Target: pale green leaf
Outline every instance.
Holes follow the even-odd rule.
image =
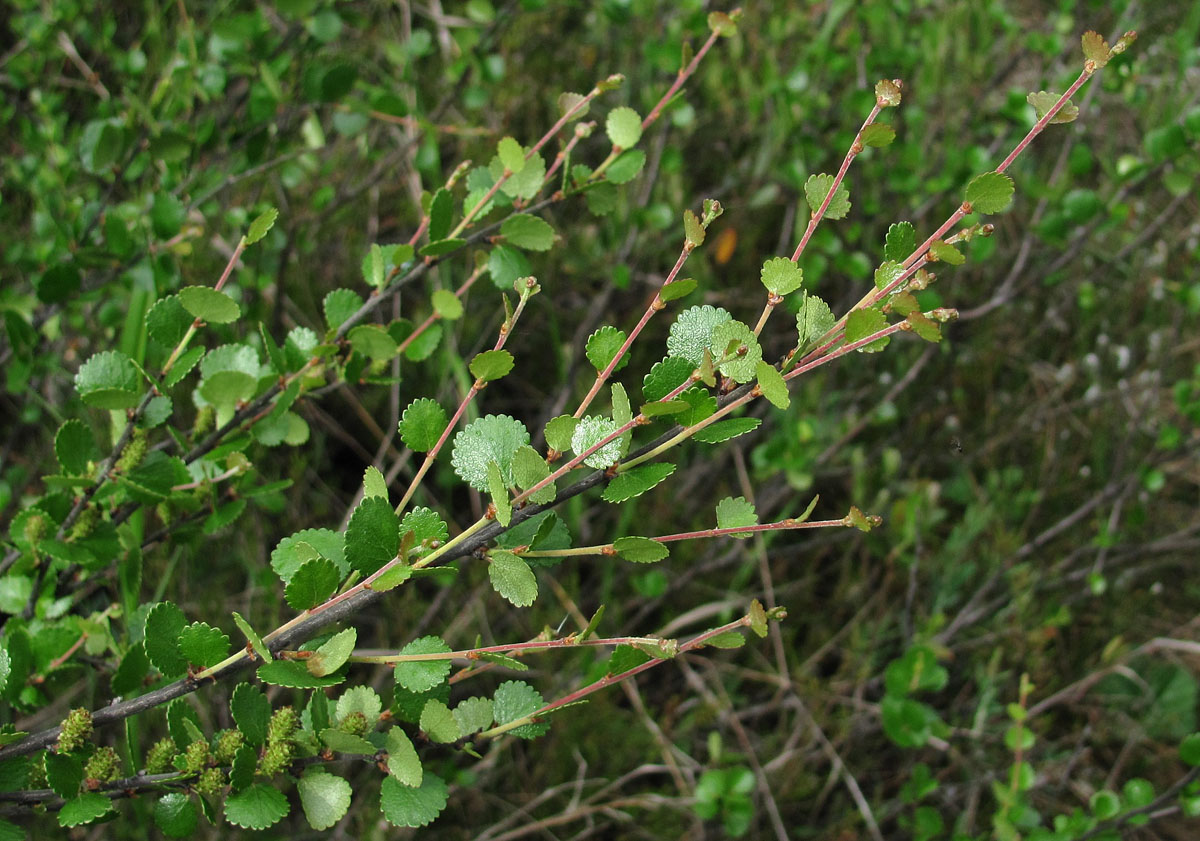
[[[493,461],[497,463],[506,484],[512,484],[511,464],[514,454],[521,446],[529,443],[529,434],[522,423],[507,415],[488,415],[474,421],[455,436],[451,461],[456,474],[479,491],[487,491],[487,464]]]
[[[297,783],[297,790],[304,813],[311,827],[315,830],[326,830],[337,824],[348,811],[351,801],[351,786],[348,781],[319,767],[313,767],[306,770]]]
[[[394,726],[388,730],[385,746],[389,774],[405,786],[416,787],[421,785],[423,778],[423,769],[413,743],[402,728]]]
[[[750,327],[739,321],[731,320],[715,326],[712,333],[710,349],[718,370],[725,376],[739,383],[747,383],[755,378],[758,364],[762,358],[762,349]]]
[[[582,453],[616,431],[618,427],[615,421],[599,416],[584,416],[577,425],[571,439],[571,449],[577,454]],[[620,460],[620,439],[614,438],[584,459],[584,464],[595,469],[605,469]]]
[[[426,703],[422,711],[419,725],[431,742],[439,743],[451,743],[459,739],[462,735],[451,711],[440,701],[436,699],[430,699]]]
[[[816,214],[834,186],[834,176],[826,174],[816,174],[809,177],[804,186],[806,199],[812,213]],[[835,220],[845,217],[851,208],[847,186],[842,182],[838,186],[829,202],[824,214],[824,218]]]
[[[732,316],[726,310],[708,305],[700,305],[689,308],[680,313],[671,327],[667,342],[668,354],[673,357],[683,357],[691,363],[693,369],[701,364],[705,350],[711,346],[713,332],[716,327],[731,320]],[[647,400],[657,399],[646,394],[644,385],[644,394]]]
[[[606,326],[599,327],[588,339],[585,346],[585,354],[598,373],[602,372],[612,361],[620,350],[627,338],[626,333],[612,326]],[[621,370],[628,362],[628,356],[621,359],[615,370]]]
[[[761,281],[765,288],[773,295],[784,296],[800,288],[803,282],[803,271],[796,263],[785,257],[775,257],[767,260],[763,265],[760,272]]]
[[[525,718],[545,706],[545,701],[539,692],[531,686],[521,681],[508,681],[498,686],[493,699],[493,711],[496,724],[503,725]],[[549,724],[531,722],[514,728],[508,732],[521,738],[530,739],[543,735],[548,730]]]
[[[634,109],[627,107],[618,107],[610,112],[606,120],[606,132],[613,145],[622,149],[628,149],[636,145],[642,136],[642,118]]]
[[[442,779],[431,773],[425,773],[419,787],[408,787],[390,775],[383,780],[380,799],[382,812],[386,820],[394,826],[421,827],[428,825],[438,816],[445,807],[448,797],[448,787]]]
[[[484,351],[476,355],[472,360],[469,366],[471,372],[477,379],[488,382],[499,379],[507,375],[514,368],[514,357],[505,349]]]
[[[245,241],[246,245],[251,245],[257,243],[270,231],[278,217],[278,209],[271,207],[253,220],[245,236]]]
[[[500,232],[507,242],[514,246],[532,251],[545,251],[550,249],[554,242],[554,231],[550,224],[543,219],[529,214],[516,214],[505,219],[501,226]]]
[[[753,504],[747,501],[745,497],[726,497],[717,504],[716,511],[717,529],[723,529],[758,525],[758,516]],[[729,535],[735,538],[742,539],[750,537],[753,532],[739,532]]]
[[[186,286],[179,290],[178,297],[184,308],[193,316],[209,323],[221,324],[233,322],[241,315],[240,307],[234,300],[224,293],[212,288],[203,286]]]
[[[489,556],[489,577],[494,590],[516,607],[527,607],[533,604],[538,594],[538,588],[536,576],[526,562],[518,556],[510,552],[502,550],[493,550]]]
[[[613,543],[613,547],[619,557],[625,560],[638,563],[650,563],[659,561],[669,556],[669,548],[664,544],[649,538],[634,536],[626,536],[618,539]]]
[[[759,388],[765,398],[776,407],[785,410],[790,404],[790,396],[787,385],[779,371],[773,365],[761,360],[756,366],[756,376]]]

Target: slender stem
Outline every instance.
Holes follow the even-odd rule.
[[[442,317],[438,312],[434,311],[401,342],[397,350],[397,355],[401,354],[426,330],[436,321]],[[454,293],[456,297],[461,298],[484,272],[486,267],[481,267],[474,270]]]
[[[558,699],[525,716],[481,732],[477,737],[491,739],[524,725],[536,722],[549,713],[578,701],[602,689],[625,680],[669,661],[666,659],[655,658],[620,673],[606,676]],[[702,633],[679,646],[678,654],[686,653],[700,647],[713,638],[750,624],[749,617],[743,617],[729,623]]]
[[[691,243],[685,243],[677,260],[637,324],[625,340],[613,358],[597,376],[591,388],[578,407],[573,416],[580,418],[604,384],[610,377],[653,315],[666,306],[661,298],[661,290],[674,281],[693,249]]]
[[[486,383],[481,379],[476,379],[459,405],[454,415],[442,432],[434,446],[428,453],[395,510],[397,514],[401,513],[416,491],[444,445],[478,392],[483,389]],[[501,326],[500,333],[492,350],[502,349],[516,324],[531,294],[527,290],[521,296],[511,318]]]
[[[530,160],[551,139],[582,109],[601,93],[600,87],[594,87],[590,92],[579,100],[565,113],[552,126],[525,154],[525,161]],[[455,238],[469,226],[472,221],[494,196],[500,188],[514,173],[506,168],[501,176],[471,210],[466,213],[461,221],[450,234],[448,238]]]
[[[352,654],[349,658],[349,662],[366,664],[393,665],[398,663],[449,660],[459,659],[478,660],[482,654],[508,654],[568,647],[591,646],[603,647],[608,646],[645,644],[650,645],[659,645],[664,641],[657,637],[621,637],[579,640],[569,637],[551,640],[536,640],[525,642],[495,645],[442,653],[405,654],[401,653],[376,655],[372,654]],[[309,652],[297,652],[305,655]]]
[[[792,262],[797,262],[804,251],[817,226],[824,216],[853,159],[861,152],[863,147],[860,139],[863,131],[874,122],[881,109],[878,99],[871,111],[857,133],[841,164],[828,193],[817,210],[812,215],[806,229],[791,258]]]
[[[1016,159],[1021,153],[1051,122],[1061,109],[1078,90],[1085,84],[1095,71],[1085,68],[1068,89],[1062,94],[1058,100],[1034,126],[1001,163],[996,169],[997,172],[1003,173]]]
[[[791,518],[774,523],[737,527],[708,529],[648,538],[661,543],[772,531],[837,527],[844,527],[851,525],[844,519],[813,521],[797,521]],[[521,553],[523,557],[561,557],[605,554],[615,554],[614,543],[558,550],[534,550]]]

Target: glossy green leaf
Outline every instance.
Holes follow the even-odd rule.
[[[754,430],[762,423],[761,419],[742,417],[718,421],[699,431],[693,436],[693,440],[703,443],[718,444]]]
[[[500,379],[510,373],[514,366],[514,358],[506,349],[483,351],[474,357],[469,366],[470,371],[477,379],[488,382]]]
[[[347,339],[354,350],[375,361],[386,361],[391,359],[398,353],[398,345],[385,329],[377,325],[372,324],[364,325],[360,324],[350,329],[347,334]]]
[[[510,552],[502,550],[493,550],[489,556],[489,577],[494,590],[516,607],[527,607],[533,604],[538,594],[537,579],[528,564],[518,556]]]
[[[195,318],[184,308],[178,295],[170,295],[155,302],[147,312],[145,318],[147,331],[151,338],[165,347],[172,348],[183,338]]]
[[[965,257],[953,245],[941,240],[936,240],[930,247],[928,252],[931,259],[935,261],[939,261],[953,266],[962,265],[965,261]]]
[[[997,172],[988,172],[975,177],[969,183],[966,189],[965,198],[975,212],[986,214],[996,214],[1005,211],[1011,205],[1014,192],[1014,182],[1008,175]]]
[[[265,683],[285,687],[304,689],[312,689],[336,685],[345,679],[336,675],[320,676],[312,674],[303,662],[294,660],[281,660],[277,659],[259,666],[257,673],[258,679]]]
[[[901,263],[893,260],[886,260],[874,271],[874,283],[876,288],[881,290],[886,288],[901,276],[905,270]]]
[[[240,683],[235,687],[230,699],[230,713],[237,727],[242,733],[248,743],[259,747],[265,743],[271,714],[271,704],[261,689],[248,683]]]
[[[487,467],[487,481],[488,489],[495,511],[495,519],[502,527],[507,527],[511,521],[512,507],[508,488],[501,473],[499,465],[494,462],[490,462]]]
[[[442,318],[448,320],[458,320],[464,315],[464,308],[462,302],[454,292],[444,289],[434,291],[431,301],[435,312]]]
[[[608,502],[619,503],[638,496],[652,489],[673,473],[677,467],[670,463],[656,463],[634,468],[619,474],[610,481],[602,496]]]
[[[57,429],[54,442],[55,455],[64,473],[71,475],[79,475],[87,472],[89,462],[99,461],[100,455],[90,428],[79,419],[68,419]]]
[[[435,401],[429,398],[421,398],[414,401],[405,409],[399,424],[399,431],[405,445],[417,452],[426,452],[433,448],[446,427],[448,420],[445,410]]]
[[[461,238],[449,238],[430,242],[418,251],[419,255],[423,257],[441,257],[450,254],[463,248],[466,244],[466,240]]]
[[[453,194],[448,190],[443,188],[437,190],[430,203],[429,216],[428,237],[431,242],[445,239],[450,233],[454,208],[454,201]]]
[[[327,294],[323,300],[323,309],[328,329],[335,330],[362,308],[363,302],[360,296],[351,289],[335,289]]]
[[[186,624],[186,619],[182,611],[172,602],[160,602],[154,606],[146,616],[145,627],[145,643],[146,653],[154,667],[165,677],[175,677],[181,675],[186,671],[188,663],[180,651],[179,644],[180,636]]]
[[[614,327],[606,325],[599,328],[589,337],[585,346],[585,354],[598,373],[602,372],[614,359],[626,340],[627,336],[625,332]],[[621,370],[628,362],[628,357],[623,357],[614,370]]]
[[[549,476],[551,471],[545,460],[531,446],[521,446],[514,455],[513,462],[513,476],[516,485],[523,490],[527,490]],[[530,496],[529,500],[537,505],[551,502],[555,497],[555,483],[552,482]]]
[[[498,288],[505,291],[511,291],[516,280],[531,275],[532,267],[527,258],[523,253],[515,248],[505,245],[498,245],[490,252],[488,260],[488,270],[494,285]]]
[[[513,137],[504,137],[499,142],[497,148],[497,155],[505,169],[514,174],[518,173],[525,167],[525,149]]]
[[[396,665],[394,671],[395,680],[404,688],[413,692],[426,692],[445,681],[450,672],[451,664],[449,658],[436,660],[404,661]],[[425,636],[412,641],[402,648],[399,653],[403,655],[434,654],[449,653],[452,649],[437,636]]]
[[[67,801],[58,812],[58,824],[62,827],[73,827],[88,824],[107,814],[113,810],[112,799],[102,794],[94,792],[87,792]]]
[[[490,727],[494,721],[492,700],[484,697],[477,696],[464,699],[454,708],[453,714],[462,735],[468,735]]]
[[[749,382],[755,378],[758,365],[762,358],[762,350],[755,335],[749,327],[740,321],[730,320],[716,326],[712,331],[710,349],[718,370],[725,376],[739,383]]]
[[[698,247],[704,243],[706,236],[706,230],[702,224],[700,219],[691,209],[685,209],[684,214],[684,232],[687,243],[694,247]]]
[[[234,610],[231,615],[236,625],[246,638],[254,653],[265,662],[269,662],[273,659],[269,648],[247,620]]]
[[[1034,107],[1037,117],[1040,120],[1048,114],[1060,98],[1060,94],[1046,91],[1037,91],[1027,95],[1027,102]],[[1079,108],[1068,100],[1055,115],[1050,119],[1048,124],[1061,124],[1073,122],[1078,116]]]
[[[493,698],[493,711],[496,724],[501,725],[516,721],[535,712],[545,706],[545,701],[539,692],[531,686],[521,681],[507,681],[498,687]],[[517,737],[529,739],[543,735],[550,726],[544,722],[524,724],[507,731]]]
[[[826,174],[816,174],[809,177],[805,183],[804,188],[806,199],[812,213],[816,214],[833,187],[834,181],[834,176]],[[847,186],[842,182],[838,186],[825,211],[824,218],[835,220],[843,218],[848,214],[851,206]]]
[[[428,548],[435,542],[444,542],[448,537],[448,527],[444,520],[434,511],[428,508],[418,506],[405,513],[400,524],[400,534],[404,535],[411,530],[414,534],[414,542],[419,553]]]
[[[818,340],[835,327],[837,321],[828,305],[820,298],[814,295],[805,295],[803,302],[797,316],[798,343],[801,347]]]
[[[278,543],[271,556],[271,565],[284,584],[288,583],[302,564],[316,557],[324,557],[334,562],[343,578],[351,570],[344,557],[344,535],[328,529],[306,529],[284,538]]]
[[[153,811],[155,824],[164,835],[175,838],[187,837],[193,833],[198,824],[198,810],[190,795],[180,792],[174,792],[161,796],[155,803]]]
[[[242,314],[239,305],[227,295],[212,288],[203,286],[186,286],[179,290],[178,295],[181,305],[193,316],[209,323],[225,324],[235,321]]]
[[[351,568],[365,575],[373,573],[396,556],[399,549],[399,520],[388,500],[373,497],[363,499],[355,509],[351,517],[345,533],[345,554]]]
[[[682,356],[670,356],[653,365],[643,379],[643,400],[653,402],[660,400],[688,380],[696,365],[687,358]]]
[[[916,244],[915,229],[912,224],[906,221],[890,224],[885,241],[884,256],[887,261],[903,262],[914,251]]]
[[[367,467],[364,472],[363,487],[363,493],[365,497],[379,497],[385,499],[389,496],[387,487],[387,483],[385,478],[379,469],[372,465]]]
[[[140,401],[140,384],[138,370],[129,357],[119,351],[112,350],[94,354],[81,366],[74,379],[75,387],[84,403],[95,408],[117,410],[132,408]]]
[[[215,665],[225,659],[229,653],[230,639],[225,633],[203,622],[196,622],[185,627],[180,631],[178,639],[178,650],[187,663],[202,669]]]
[[[322,603],[331,597],[336,590],[341,578],[338,567],[331,561],[320,556],[302,563],[285,587],[285,599],[290,607],[296,610],[308,610]]]
[[[662,288],[659,293],[660,300],[666,303],[686,296],[696,289],[697,285],[697,280],[690,278],[677,279]]]
[[[613,547],[619,557],[625,560],[637,563],[651,563],[659,561],[669,556],[669,548],[664,544],[649,538],[634,536],[626,536],[618,539],[613,543]]]
[[[618,424],[613,420],[599,416],[586,416],[581,418],[572,436],[571,449],[577,454],[584,452],[617,430]],[[596,469],[604,469],[619,461],[621,446],[619,439],[613,439],[585,458],[583,464]]]
[[[895,130],[890,125],[881,123],[876,123],[866,127],[861,133],[860,140],[864,147],[885,147],[889,145],[894,141],[896,134]]]
[[[44,755],[43,763],[48,787],[61,797],[69,800],[77,795],[83,782],[83,768],[79,758],[66,753],[48,752]]]
[[[256,783],[242,791],[227,798],[224,803],[225,817],[230,823],[247,829],[258,830],[269,828],[284,818],[290,810],[287,799],[283,793],[276,788],[266,783]]]
[[[907,314],[906,321],[911,327],[913,333],[928,341],[936,343],[941,341],[942,336],[939,325],[934,321],[918,311],[912,311]]]

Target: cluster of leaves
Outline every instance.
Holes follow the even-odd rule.
[[[795,256],[770,258],[757,268],[767,303],[757,325],[709,302],[683,308],[668,328],[665,357],[645,371],[639,404],[612,375],[628,366],[637,332],[606,325],[592,332],[582,352],[609,396],[609,411],[561,415],[536,426],[506,413],[472,418],[474,396],[513,372],[518,360],[504,345],[539,286],[529,279],[539,258],[568,236],[544,218],[544,208],[576,198],[601,221],[622,208],[621,190],[648,167],[642,135],[661,109],[610,108],[602,126],[609,153],[593,167],[582,163],[596,126],[582,119],[616,78],[558,99],[558,128],[575,125],[557,157],[547,161],[543,140],[527,146],[508,136],[487,148],[487,164],[426,177],[410,242],[363,244],[360,282],[329,291],[317,305],[322,319],[286,329],[257,315],[258,282],[239,262],[262,250],[273,260],[288,246],[275,210],[260,201],[224,213],[222,228],[244,231],[215,287],[183,281],[193,238],[186,196],[214,196],[225,184],[189,181],[196,153],[216,154],[215,128],[202,140],[154,130],[118,109],[85,125],[77,156],[110,195],[91,194],[81,215],[64,214],[59,238],[11,253],[11,262],[33,270],[34,294],[4,300],[13,392],[44,375],[38,347],[59,329],[40,307],[69,306],[86,292],[81,268],[126,271],[139,294],[126,313],[105,315],[117,341],[98,335],[74,378],[79,415],[55,425],[57,469],[8,525],[0,692],[13,711],[30,714],[56,700],[84,676],[83,655],[110,670],[110,691],[165,711],[168,737],[144,753],[130,738],[120,758],[73,712],[53,738],[6,729],[5,786],[52,803],[64,828],[112,817],[112,793],[140,787],[158,791],[153,817],[164,834],[185,837],[207,819],[253,829],[273,827],[290,813],[289,786],[312,829],[328,829],[348,814],[354,785],[331,762],[378,764],[381,812],[392,825],[425,826],[447,806],[452,755],[471,756],[488,738],[543,736],[548,714],[572,704],[571,695],[549,704],[531,684],[510,679],[481,694],[451,697],[451,661],[464,657],[440,636],[420,636],[389,657],[396,686],[384,691],[346,684],[352,667],[381,662],[356,652],[357,628],[321,631],[378,596],[412,592],[402,585],[483,557],[492,590],[517,608],[536,603],[542,567],[574,553],[612,555],[641,565],[666,559],[671,541],[695,536],[746,538],[764,531],[833,524],[871,531],[879,522],[854,508],[840,520],[807,523],[810,513],[767,524],[746,496],[725,496],[715,507],[715,528],[655,538],[623,533],[602,546],[575,546],[565,518],[545,508],[602,484],[601,500],[622,504],[649,493],[677,471],[657,456],[687,440],[717,445],[755,430],[763,420],[739,409],[759,395],[782,411],[793,406],[788,386],[811,367],[853,351],[879,352],[901,331],[937,343],[950,312],[931,296],[935,265],[960,266],[992,229],[975,218],[955,234],[948,225],[923,245],[908,221],[888,228],[872,291],[839,319],[797,261],[813,228],[852,211],[843,172],[809,175],[798,184],[811,226]],[[279,541],[269,559],[277,579],[258,579],[299,616],[262,635],[240,613],[190,622],[182,607],[147,592],[147,557],[157,545],[216,536],[277,510],[291,482],[264,471],[268,450],[310,442],[309,406],[338,384],[395,390],[412,363],[456,357],[449,339],[468,324],[467,292],[485,273],[500,293],[504,315],[495,348],[445,363],[468,394],[453,414],[435,396],[415,398],[394,420],[400,442],[427,460],[396,507],[383,471],[369,467],[343,529],[305,527]],[[203,60],[149,102],[162,124],[173,124],[240,79],[251,115],[265,115],[299,86],[329,119],[311,113],[300,126],[311,149],[329,126],[349,140],[361,135],[370,110],[400,118],[406,109],[352,66],[319,56],[343,25],[337,11],[296,8],[294,25],[315,53],[298,83],[287,64],[299,57],[258,13],[217,30]],[[910,695],[941,690],[948,680],[931,647],[915,646],[885,672],[882,727],[895,744],[912,749],[947,734],[938,713]],[[696,786],[696,813],[736,835],[749,831],[753,772],[738,765],[706,771]],[[255,683],[237,683],[227,705],[234,730],[216,730],[183,696],[252,664],[258,683],[276,686],[293,705],[275,709]],[[477,492],[491,499],[486,515],[465,530],[432,493],[410,509],[410,499],[446,445],[458,500]],[[619,644],[588,671],[589,686],[604,686],[675,655],[679,644],[647,638]],[[1014,195],[1011,178],[994,170],[971,179],[954,221],[1005,211]],[[436,270],[462,282],[417,293],[416,318],[380,319],[381,303]],[[709,200],[699,213],[684,212],[682,261],[705,240],[722,207]],[[778,306],[796,315],[788,352],[775,358],[762,327]],[[1092,809],[1100,822],[1138,810],[1152,801],[1139,786]],[[523,657],[485,650],[478,641],[466,656],[474,669],[525,670]],[[1030,94],[1039,121],[1062,122],[1078,113],[1060,94]],[[893,142],[895,128],[867,120],[846,157]],[[693,293],[701,284],[673,274],[655,296],[654,312]],[[996,789],[1000,819],[1028,826],[1022,799]],[[264,162],[269,139],[251,132],[238,171]],[[1090,35],[1083,40],[1089,75],[1107,62],[1111,49]],[[879,109],[900,104],[900,85],[885,80],[874,91]],[[720,648],[742,645],[741,631],[727,627],[701,643]],[[755,603],[741,624],[764,636],[769,613]],[[297,181],[320,169],[301,152],[284,177]],[[712,15],[710,40],[736,34],[733,19]],[[95,610],[85,597],[111,580],[112,604]],[[313,209],[337,206],[346,197],[318,189]],[[579,635],[549,641],[583,643],[600,622],[600,611]],[[915,819],[934,838],[932,813],[918,810]],[[417,38],[397,61],[407,66],[422,48]],[[236,628],[247,644],[235,646],[217,623]],[[1077,821],[1055,831],[1080,834],[1097,826]],[[120,251],[121,231],[146,240]],[[479,20],[489,21],[488,4],[470,4]],[[194,82],[205,95],[175,96]],[[125,203],[97,210],[117,194]]]

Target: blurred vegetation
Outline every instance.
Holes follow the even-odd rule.
[[[532,610],[497,610],[482,571],[419,581],[359,620],[359,634],[391,648],[429,632],[464,645],[525,639],[607,604],[606,629],[667,635],[736,618],[750,595],[790,612],[765,643],[676,663],[595,696],[535,742],[496,741],[479,760],[444,760],[453,806],[422,834],[437,838],[598,837],[908,838],[1013,837],[998,818],[1013,756],[1014,703],[1028,709],[1030,781],[1009,820],[1022,831],[1076,811],[1104,815],[1103,791],[1122,792],[1117,812],[1147,802],[1139,779],[1163,793],[1188,772],[1176,748],[1197,727],[1200,441],[1200,201],[1200,6],[1186,2],[833,2],[747,5],[737,38],[721,41],[643,144],[649,161],[609,215],[594,218],[579,199],[546,211],[564,241],[527,261],[545,288],[509,344],[518,368],[486,405],[539,429],[591,384],[582,342],[600,324],[632,325],[675,258],[681,210],[713,196],[727,209],[687,268],[701,288],[683,303],[710,303],[750,319],[759,307],[758,269],[768,256],[790,253],[808,219],[801,186],[811,173],[834,171],[870,106],[876,78],[905,80],[894,145],[862,154],[847,176],[853,208],[847,220],[822,225],[804,258],[806,286],[842,313],[870,286],[888,225],[905,218],[924,236],[954,208],[969,178],[992,168],[1033,123],[1027,92],[1063,89],[1078,72],[1080,33],[1139,30],[1141,39],[1082,92],[1078,122],[1052,128],[1015,164],[1016,206],[921,298],[923,307],[956,306],[963,316],[939,345],[897,340],[884,354],[855,355],[801,380],[787,413],[760,410],[763,427],[718,449],[693,443],[672,490],[603,509],[574,498],[561,511],[577,543],[707,526],[718,498],[751,496],[765,522],[800,513],[815,493],[832,513],[854,505],[885,516],[876,532],[793,532],[748,541],[688,543],[665,566],[564,562]],[[321,329],[324,294],[356,283],[369,244],[407,241],[421,219],[420,199],[465,160],[487,162],[500,136],[532,143],[556,118],[555,98],[619,71],[627,82],[603,102],[648,111],[676,74],[682,41],[703,39],[709,5],[698,2],[347,3],[91,4],[16,0],[1,21],[0,308],[4,313],[0,518],[6,532],[53,463],[54,430],[77,411],[71,376],[84,358],[108,347],[150,360],[141,322],[157,297],[217,278],[246,224],[269,204],[281,210],[275,229],[239,266],[227,290],[277,337],[298,325]],[[490,289],[467,296],[467,317],[445,332],[428,365],[404,365],[400,387],[336,387],[299,409],[312,433],[306,444],[254,457],[261,481],[292,480],[228,528],[184,530],[145,553],[142,601],[168,598],[214,624],[235,609],[267,628],[290,617],[267,559],[280,537],[344,520],[368,465],[402,457],[392,436],[400,408],[420,395],[454,406],[470,381],[463,360],[486,346],[502,318]],[[601,665],[592,650],[537,662],[525,678],[555,699]],[[1196,835],[1200,796],[1192,787],[1129,837],[1183,839]],[[487,503],[456,480],[445,458],[428,485],[430,499],[469,525]],[[472,267],[463,259],[441,263],[388,316],[424,319],[432,289],[455,289]],[[121,837],[154,837],[148,801],[122,803]],[[666,320],[635,347],[629,370],[643,372],[662,355]],[[353,837],[387,837],[374,809],[354,809],[341,827]],[[116,584],[99,580],[74,610],[103,610]],[[17,613],[28,595],[6,588],[0,610]],[[297,810],[276,834],[308,831]],[[92,412],[98,440],[111,440],[104,413]],[[61,705],[21,729],[55,724]],[[790,347],[764,334],[771,356]],[[219,688],[200,702],[224,707]]]

